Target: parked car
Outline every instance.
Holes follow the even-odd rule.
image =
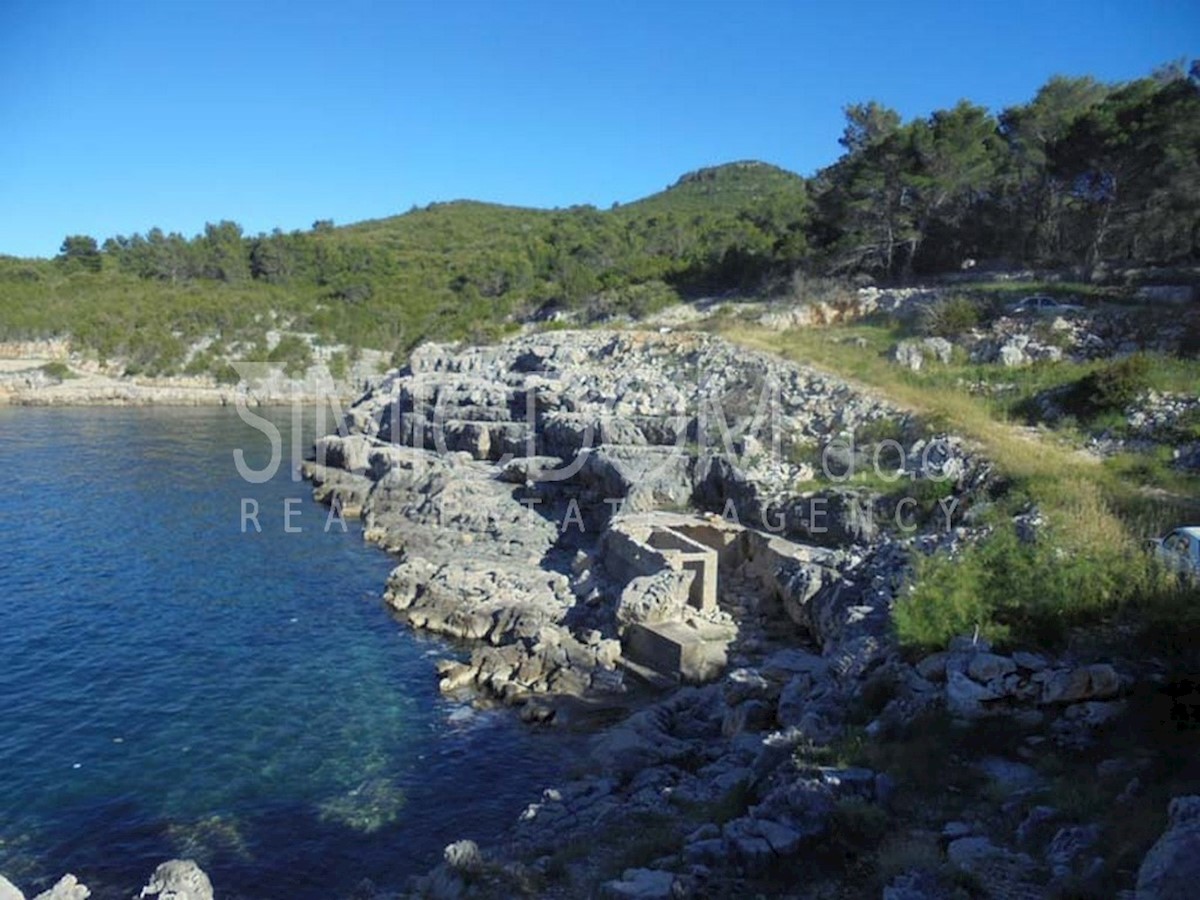
[[[1061,302],[1047,295],[1032,295],[1024,298],[1009,307],[1009,313],[1019,315],[1058,315],[1072,313],[1083,312],[1085,307]]]
[[[1169,569],[1183,575],[1188,575],[1200,578],[1200,526],[1183,526],[1173,530],[1165,536],[1150,542],[1155,556]]]

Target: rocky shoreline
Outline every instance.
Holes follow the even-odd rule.
[[[888,898],[1123,896],[1149,900],[1187,896],[1200,870],[1200,798],[1179,795],[1170,804],[1166,830],[1136,871],[1105,868],[1109,835],[1085,806],[1062,796],[1061,782],[1082,777],[1110,789],[1118,808],[1133,810],[1154,779],[1150,758],[1111,739],[1161,678],[1152,660],[996,651],[976,635],[959,636],[946,649],[914,660],[895,645],[890,612],[903,599],[913,555],[962,545],[987,529],[977,515],[997,482],[991,464],[967,442],[828,374],[735,346],[710,334],[663,331],[555,331],[484,347],[422,346],[349,408],[339,432],[319,438],[303,471],[317,499],[346,519],[361,519],[364,537],[395,555],[383,599],[407,625],[465,643],[470,654],[435,663],[442,691],[480,705],[505,705],[534,727],[585,729],[594,734],[576,775],[533,798],[503,841],[480,849],[467,832],[428,875],[411,880],[399,896],[687,898],[766,895]],[[89,895],[66,879],[34,900],[71,900]],[[140,895],[199,900],[213,895],[167,886],[150,893]],[[888,479],[847,479],[887,457]],[[397,897],[396,887],[363,886],[356,897]],[[20,893],[0,880],[0,900],[24,900]]]
[[[276,406],[294,403],[310,404],[327,402],[331,396],[347,401],[357,394],[357,388],[342,386],[333,391],[321,386],[308,386],[304,382],[280,377],[263,383],[220,386],[208,379],[184,378],[142,379],[91,374],[61,378],[47,373],[40,364],[27,366],[17,363],[6,371],[0,371],[0,406],[51,407],[77,407],[82,406],[127,407],[164,406],[168,407],[257,406]]]
[[[159,865],[146,884],[133,900],[214,900],[213,886],[205,872],[192,860],[170,860]],[[73,875],[67,874],[47,890],[36,895],[30,900],[86,900],[93,895],[90,889]],[[25,900],[25,894],[0,874],[0,900]]]
[[[449,846],[441,866],[409,887],[414,897],[543,896],[679,897],[732,896],[797,887],[791,868],[808,859],[814,883],[830,890],[840,876],[826,857],[851,822],[890,816],[906,787],[884,771],[835,761],[849,733],[879,741],[927,721],[1000,722],[1016,736],[1012,756],[986,753],[970,764],[1020,826],[1006,841],[983,806],[973,820],[944,822],[941,834],[914,827],[912,841],[933,849],[888,876],[884,897],[956,897],[956,880],[969,879],[981,896],[1046,896],[1100,878],[1096,827],[1037,804],[1035,761],[1045,748],[1082,749],[1123,713],[1128,695],[1146,672],[1134,662],[998,654],[971,636],[919,662],[903,658],[890,635],[890,609],[902,590],[909,554],[969,539],[972,503],[990,484],[991,466],[952,435],[927,433],[916,419],[825,374],[740,349],[705,334],[587,331],[524,336],[494,347],[456,349],[428,344],[348,411],[343,432],[320,439],[305,470],[317,499],[363,521],[365,537],[397,555],[384,600],[412,627],[471,642],[471,658],[438,663],[442,690],[516,708],[527,721],[551,725],[615,722],[597,732],[583,778],[549,788],[524,811],[505,844],[481,850],[469,838]],[[879,491],[814,480],[814,461],[863,462],[888,441],[900,451],[902,486],[917,494],[925,481],[948,486],[915,531],[898,527]],[[1137,897],[1175,896],[1151,885],[1178,880],[1160,867],[1139,877]],[[1162,839],[1177,849],[1197,837],[1185,814],[1171,814],[1186,834]],[[1105,778],[1137,773],[1136,760],[1111,760]]]
[[[0,406],[166,406],[189,407],[246,405],[251,406],[324,403],[333,398],[346,403],[362,394],[376,377],[386,357],[378,351],[366,350],[335,379],[330,375],[329,366],[332,354],[344,350],[311,344],[314,365],[302,374],[288,375],[280,364],[254,363],[241,372],[247,376],[232,384],[224,384],[207,374],[137,375],[125,359],[98,361],[94,355],[73,350],[71,343],[63,338],[21,342],[0,342]],[[192,346],[190,355],[203,350],[204,341]]]

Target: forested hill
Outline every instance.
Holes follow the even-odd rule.
[[[592,315],[641,314],[689,294],[762,289],[797,270],[824,275],[867,274],[880,279],[915,277],[956,268],[967,258],[1030,266],[1192,264],[1200,260],[1200,64],[1172,64],[1143,79],[1109,86],[1088,78],[1053,78],[1027,103],[994,113],[967,101],[910,121],[876,102],[847,106],[842,158],[808,179],[762,162],[732,163],[690,173],[659,194],[612,208],[525,209],[468,201],[439,203],[398,216],[340,227],[320,219],[307,231],[246,235],[235,222],[219,221],[192,238],[155,229],[133,236],[68,236],[56,260],[0,259],[0,340],[65,334],[103,356],[127,356],[140,371],[174,372],[189,362],[188,346],[201,337],[217,338],[206,357],[189,359],[195,371],[230,352],[255,353],[271,326],[319,334],[323,340],[403,352],[422,338],[488,338],[541,309],[582,308]]]

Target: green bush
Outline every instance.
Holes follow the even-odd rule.
[[[50,378],[61,380],[77,377],[67,364],[60,361],[52,361],[41,366],[40,370]]]
[[[267,361],[280,363],[285,373],[292,377],[297,377],[302,375],[312,363],[313,359],[311,347],[305,339],[297,335],[288,334],[281,337],[277,345],[267,356]]]
[[[955,296],[935,302],[923,308],[918,318],[917,327],[922,335],[951,338],[962,334],[977,326],[980,320],[980,311],[978,306],[972,299],[962,296]]]
[[[1023,541],[1012,526],[1003,527],[953,556],[942,553],[914,560],[915,577],[909,595],[896,604],[893,619],[902,645],[922,650],[943,649],[952,637],[979,629],[980,635],[994,642],[1053,647],[1061,644],[1069,627],[1097,622],[1153,590],[1154,574],[1150,560],[1125,546],[1077,545],[1044,532],[1034,541]]]
[[[337,351],[331,355],[328,362],[328,366],[331,376],[336,380],[341,380],[345,378],[348,371],[349,361],[346,353],[342,351]]]
[[[989,573],[984,569],[981,556],[975,548],[968,548],[955,558],[946,553],[919,557],[914,561],[914,581],[909,594],[897,603],[893,610],[893,619],[898,638],[903,646],[921,650],[943,650],[954,636],[972,633],[977,627],[986,639],[1002,642],[1009,634],[994,619],[994,606],[988,592]]]
[[[1174,439],[1177,443],[1185,443],[1193,441],[1200,441],[1200,407],[1193,407],[1183,413],[1171,427],[1171,431]]]
[[[1075,382],[1065,394],[1063,402],[1065,410],[1083,420],[1089,420],[1104,413],[1119,412],[1126,408],[1151,387],[1151,361],[1143,354],[1136,354],[1110,363]]]
[[[896,441],[903,445],[906,441],[909,430],[908,419],[886,416],[867,421],[856,427],[853,431],[853,435],[856,445],[861,448],[868,447],[886,441]]]
[[[241,380],[241,376],[234,367],[227,362],[217,360],[209,371],[219,385],[235,385]]]
[[[605,290],[596,295],[589,305],[589,318],[594,321],[616,316],[626,315],[635,320],[640,320],[678,302],[680,296],[671,288],[661,281],[655,280],[639,284],[630,284]]]

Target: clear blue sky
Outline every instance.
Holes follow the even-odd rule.
[[[403,212],[414,204],[465,197],[540,206],[627,201],[661,189],[690,168],[743,158],[763,159],[807,175],[836,158],[844,104],[874,98],[914,117],[966,97],[995,109],[1024,101],[1052,74],[1092,74],[1106,81],[1137,77],[1174,58],[1200,55],[1200,4],[1196,0],[876,2],[483,2],[163,2],[0,0],[0,253],[52,256],[68,232],[107,236],[161,227],[193,235],[208,221],[235,219],[248,231],[306,228],[318,217],[342,223]]]

